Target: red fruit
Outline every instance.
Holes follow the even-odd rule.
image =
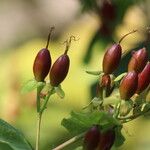
[[[147,53],[146,48],[143,48],[133,53],[129,63],[128,66],[128,71],[133,71],[133,70],[137,72],[138,73],[142,71],[146,64],[148,60],[148,51]]]
[[[52,86],[58,86],[66,77],[69,69],[70,61],[70,60],[67,54],[64,54],[62,55],[56,60],[51,69],[50,74],[50,82]]]
[[[103,61],[103,72],[106,74],[110,74],[114,72],[117,68],[119,64],[121,59],[122,49],[120,45],[121,44],[113,44],[115,45],[111,45],[113,46],[107,50],[104,56]]]
[[[121,82],[119,90],[120,91],[120,95],[121,99],[128,100],[132,97],[135,92],[136,92],[138,84],[138,74],[134,71],[130,71],[132,72],[128,72],[128,73],[123,79]]]
[[[98,145],[98,143],[100,139],[100,132],[98,126],[94,126],[90,129],[89,130],[85,135],[84,140],[84,146],[83,144],[84,150],[95,150]]]
[[[146,66],[145,66],[143,70],[138,76],[138,87],[136,93],[140,94],[138,93],[140,93],[147,88],[150,83],[150,62],[148,62]]]
[[[47,42],[46,48],[41,49],[38,53],[34,61],[33,70],[34,75],[36,80],[39,82],[43,82],[45,78],[48,74],[51,66],[51,58],[50,53],[48,49],[50,39],[52,31],[53,31],[54,27],[51,27],[48,37]]]
[[[39,51],[35,59],[33,67],[33,71],[35,78],[38,82],[43,81],[44,81],[45,77],[48,75],[51,65],[51,58],[49,50],[45,48],[43,48],[43,49]]]
[[[101,135],[99,143],[97,150],[110,150],[113,144],[114,144],[115,138],[115,131],[113,130],[109,130],[107,131],[102,134]]]
[[[52,86],[58,86],[66,77],[68,73],[70,62],[69,55],[68,57],[67,53],[70,47],[71,43],[72,40],[76,41],[75,37],[73,36],[71,36],[69,40],[65,41],[66,45],[66,49],[63,55],[62,55],[56,60],[51,69],[50,74],[50,82]]]

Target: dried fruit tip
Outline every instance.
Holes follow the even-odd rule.
[[[120,44],[124,39],[126,37],[129,35],[134,33],[138,31],[139,30],[134,30],[130,32],[121,37],[121,38],[118,43]]]

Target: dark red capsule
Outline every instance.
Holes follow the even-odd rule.
[[[104,56],[103,61],[103,72],[106,74],[110,74],[114,72],[117,68],[119,64],[121,59],[122,49],[120,45],[121,44],[113,44],[115,45],[111,45],[113,46],[107,50]]]
[[[110,150],[114,143],[115,139],[115,132],[112,128],[112,130],[109,130],[101,134],[100,140],[99,143],[97,150]]]
[[[56,60],[51,69],[50,74],[50,82],[52,86],[58,86],[66,77],[68,73],[70,62],[69,56],[66,54],[61,55],[57,60]]]
[[[90,130],[89,128],[89,132],[88,130],[86,134],[85,133],[84,142],[84,146],[83,144],[84,150],[95,150],[97,148],[100,138],[100,132],[98,126],[93,126]]]
[[[133,71],[133,70],[137,72],[138,73],[140,73],[142,71],[146,64],[148,60],[148,51],[147,53],[146,48],[143,48],[139,50],[134,52],[133,53],[128,65],[128,71]]]
[[[46,48],[41,49],[38,53],[34,61],[33,67],[33,71],[36,81],[41,82],[43,82],[45,78],[48,74],[51,66],[51,58],[50,53],[48,49],[49,44],[51,35],[53,30],[54,30],[54,27],[52,27],[51,26],[50,31],[48,35],[47,41]]]
[[[146,66],[145,66],[143,70],[138,76],[138,87],[136,93],[139,94],[147,88],[150,83],[150,62],[148,62]]]
[[[43,49],[39,51],[35,59],[33,67],[33,71],[35,78],[38,82],[43,81],[44,81],[45,77],[48,75],[51,65],[51,58],[49,50],[47,48],[43,48]]]
[[[130,71],[132,72],[128,72],[128,73],[123,79],[121,82],[119,89],[121,99],[128,100],[134,95],[137,89],[138,83],[138,74],[134,71]]]

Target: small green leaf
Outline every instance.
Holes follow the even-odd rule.
[[[64,98],[65,97],[65,93],[61,87],[62,86],[57,86],[59,87],[55,87],[55,91],[60,98]]]
[[[4,120],[0,119],[0,142],[3,143],[7,144],[8,145],[14,150],[33,150],[33,149],[29,143],[25,138],[22,133],[21,133],[16,129],[12,126],[6,122]]]
[[[86,131],[87,130],[92,126],[95,125],[100,125],[102,129],[103,130],[107,130],[107,129],[119,124],[110,114],[103,112],[94,112],[90,113],[92,112],[86,113],[81,112],[79,113],[75,112],[71,112],[71,117],[67,119],[63,119],[61,123],[67,130],[73,134],[79,134]]]
[[[121,146],[124,142],[125,141],[125,137],[123,136],[121,132],[122,128],[122,126],[117,126],[119,127],[115,128],[115,139],[116,137],[115,141],[114,146],[117,147]]]
[[[87,71],[85,72],[91,75],[99,75],[104,72],[101,71]]]
[[[123,73],[118,76],[114,79],[114,82],[117,82],[121,80],[127,73],[125,73],[127,72]]]
[[[22,86],[21,93],[24,94],[30,92],[37,88],[37,84],[38,82],[34,79],[28,81]]]

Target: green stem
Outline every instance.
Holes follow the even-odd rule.
[[[83,134],[80,134],[72,138],[65,142],[53,149],[51,150],[61,150],[67,146],[82,138],[83,138],[85,133],[81,133]]]
[[[53,94],[54,88],[52,88],[49,92],[47,96],[41,109],[40,110],[41,115],[45,109],[46,109],[48,101],[51,95]]]
[[[37,127],[36,140],[36,150],[39,150],[39,146],[40,142],[39,144],[40,140],[40,134],[41,124],[41,120],[42,114],[38,113],[37,120]]]
[[[119,101],[118,102],[115,107],[115,112],[113,116],[114,118],[118,118],[119,112],[120,112],[121,100]]]
[[[122,122],[122,123],[126,123],[133,120],[138,118],[139,117],[143,115],[149,111],[150,111],[150,109],[147,110],[137,114],[126,117],[122,118],[117,118],[123,121]]]
[[[37,111],[39,114],[40,108],[40,96],[41,88],[38,87],[37,90],[37,98],[36,99]]]
[[[43,106],[42,108],[40,101],[40,96],[41,88],[37,88],[37,110],[38,114],[37,119],[37,125],[36,140],[36,149],[34,150],[39,150],[40,142],[40,136],[41,122],[42,115],[47,106],[48,101],[50,97],[53,93],[54,88],[51,89],[48,94],[46,98],[45,99]]]

